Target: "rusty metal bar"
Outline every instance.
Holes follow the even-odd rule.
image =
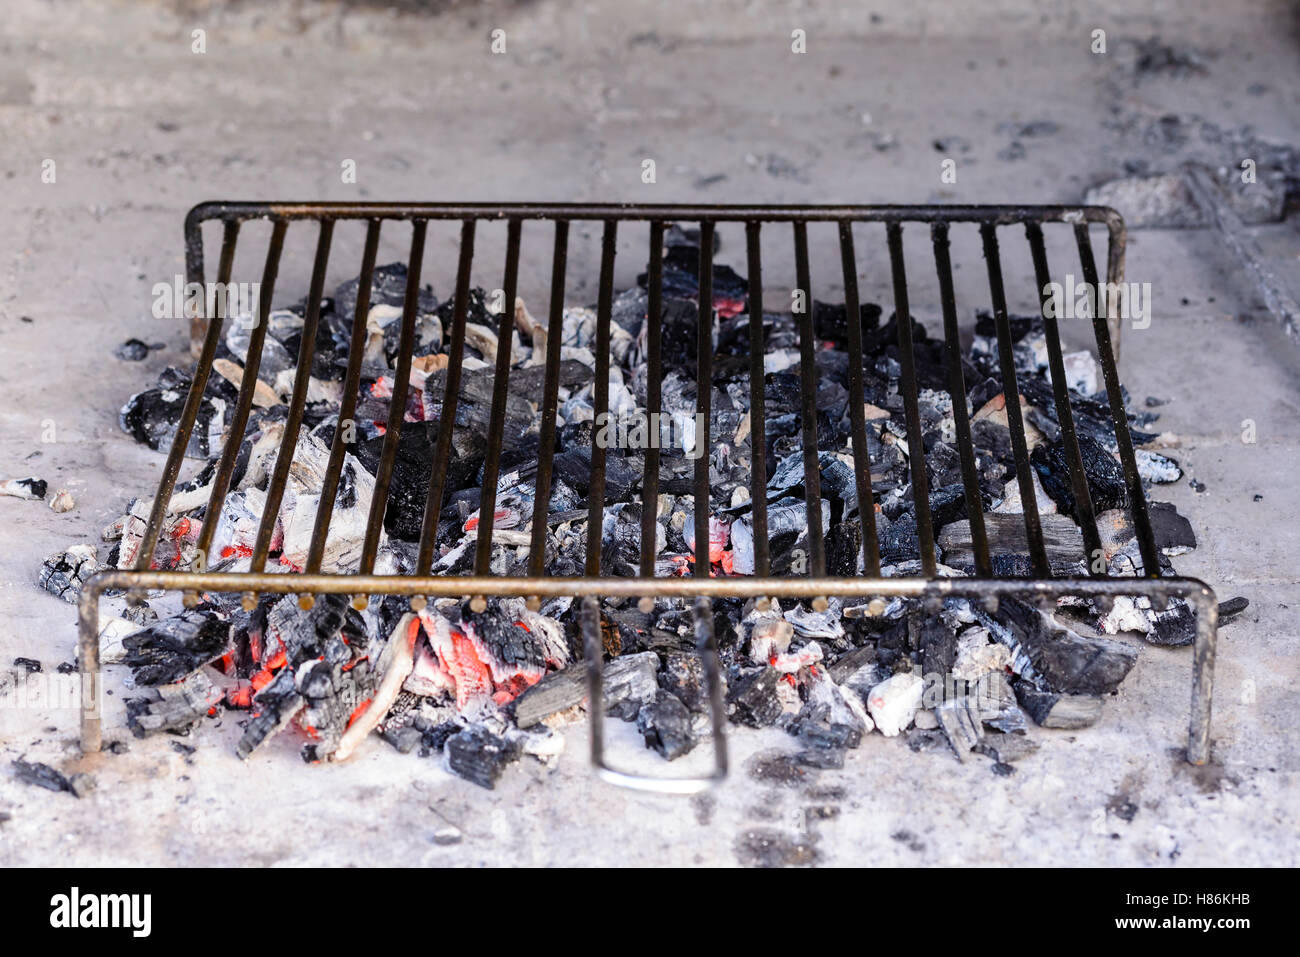
[[[950,255],[949,226],[945,222],[931,225],[932,243],[935,254],[944,327],[945,352],[957,442],[961,464],[967,509],[969,517],[976,573],[984,578],[993,575],[983,514],[983,502],[975,459],[975,450],[971,434],[967,396],[963,370]]]
[[[697,578],[707,578],[711,575],[710,548],[711,486],[709,477],[711,456],[713,327],[713,307],[712,288],[714,226],[713,222],[702,222],[700,231],[697,356],[697,424],[695,439],[694,508],[695,554],[694,573]],[[699,426],[703,424],[702,436]]]
[[[1077,511],[1076,519],[1081,528],[1085,546],[1086,564],[1090,574],[1104,576],[1106,572],[1105,562],[1095,567],[1102,550],[1093,505],[1076,433],[1063,360],[1061,340],[1055,310],[1047,308],[1052,299],[1050,288],[1051,277],[1041,227],[1035,223],[1028,223],[1026,228],[1041,306],[1040,312],[1043,320],[1055,406]]]
[[[368,224],[356,300],[343,393],[330,451],[330,456],[315,519],[305,571],[316,574],[321,570],[323,557],[347,446],[355,444],[356,423],[355,418],[371,293],[381,222],[373,218]]]
[[[815,351],[816,347],[813,314],[814,309],[807,242],[807,228],[805,223],[797,222],[793,225],[795,248],[796,281],[804,296],[803,309],[796,317],[800,346],[801,441],[804,473],[805,505],[810,557],[809,572],[814,577],[825,576],[826,564],[821,499],[820,464],[817,432],[817,392],[819,379],[816,367]]]
[[[1046,554],[1031,467],[1015,369],[1010,325],[1007,310],[995,224],[983,223],[981,230],[998,341],[1004,400],[1032,564],[1035,576],[1051,577],[1051,569]]]
[[[476,224],[474,220],[466,220],[462,226],[448,366],[446,372],[444,396],[439,419],[439,427],[432,472],[424,509],[416,574],[427,575],[432,568],[439,516],[441,511],[452,444],[464,354],[465,330]]]
[[[545,376],[541,409],[541,428],[529,556],[529,570],[531,575],[539,577],[545,572],[545,549],[556,439],[556,420],[558,412],[559,371],[563,336],[563,319],[569,223],[563,219],[555,223],[554,245],[552,261],[551,296],[546,339]],[[499,433],[492,432],[489,442],[500,443]]]
[[[276,278],[288,223],[281,220],[274,223],[265,263],[259,295],[258,313],[254,318],[254,325],[245,359],[235,414],[231,422],[227,439],[215,473],[202,527],[197,542],[197,553],[205,569],[211,564],[209,552],[219,521],[249,418],[259,372]]]
[[[301,336],[293,389],[283,435],[267,490],[266,501],[250,564],[250,571],[261,572],[265,566],[290,468],[292,464],[302,423],[319,325],[320,309],[334,225],[332,220],[321,220],[320,227]],[[256,607],[256,596],[251,593],[245,598],[252,598],[252,607]]]
[[[658,429],[658,418],[661,412],[662,358],[661,338],[664,223],[654,220],[650,225],[647,298],[646,335],[647,362],[646,401],[647,418],[653,429]],[[643,578],[654,579],[658,527],[657,518],[660,456],[659,442],[651,440],[645,452],[642,491],[641,560],[639,573]]]
[[[763,576],[770,574],[770,543],[768,529],[766,435],[763,310],[760,223],[746,223],[746,231],[749,286],[747,309],[750,340],[750,392],[751,500],[752,529],[755,558],[755,574]]]
[[[427,220],[414,220],[399,338],[399,352],[385,432],[371,501],[359,570],[363,575],[372,573],[384,524],[392,473],[400,442],[400,437],[407,406],[419,303],[419,289],[427,229]]]
[[[598,291],[595,378],[593,386],[593,408],[594,412],[591,480],[588,495],[587,543],[585,573],[590,576],[599,576],[601,568],[601,550],[606,492],[606,449],[604,444],[598,441],[602,417],[608,417],[612,306],[617,232],[617,222],[612,220],[605,223],[602,239],[602,252]]]
[[[915,368],[915,361],[902,242],[901,224],[890,222],[887,226],[887,243],[890,256],[901,372],[901,384],[903,392],[913,498],[923,574],[930,576],[937,574],[933,526],[929,498],[929,487],[919,409],[919,390]]]
[[[498,488],[501,448],[500,437],[504,429],[512,346],[520,243],[522,223],[520,219],[511,219],[508,224],[503,309],[499,325],[493,396],[489,423],[489,438],[484,467],[484,478],[480,500],[478,530],[475,557],[475,575],[484,576],[490,571],[492,534],[495,520],[495,506]]]
[[[848,380],[851,432],[858,509],[862,528],[864,569],[868,577],[879,577],[881,565],[870,473],[871,468],[866,435],[863,366],[864,361],[856,260],[851,222],[840,221],[839,231],[845,298],[848,349],[849,355]]]
[[[1081,223],[1074,228],[1085,283],[1096,292],[1093,313],[1093,328],[1115,430],[1117,447],[1125,477],[1130,507],[1143,561],[1143,576],[1155,578],[1160,576],[1159,552],[1156,546],[1140,475],[1137,466],[1123,393],[1115,360],[1112,352],[1108,320],[1110,311],[1109,296],[1103,295],[1098,283],[1098,276],[1087,226]]]

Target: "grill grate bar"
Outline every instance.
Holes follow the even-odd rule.
[[[522,220],[516,218],[509,221],[507,229],[507,250],[504,281],[504,303],[498,331],[498,342],[486,458],[484,466],[484,479],[480,499],[478,531],[475,558],[475,574],[482,576],[490,573],[491,548],[502,445],[500,438],[504,430],[513,334]]]
[[[1046,553],[1029,458],[1013,355],[1010,326],[1006,304],[995,223],[987,222],[980,225],[997,333],[1004,399],[1033,570],[1036,577],[1050,578],[1052,574]]]
[[[393,470],[409,395],[410,376],[414,350],[419,289],[427,229],[427,220],[414,220],[399,338],[399,353],[385,431],[359,567],[363,575],[373,571],[384,521]]]
[[[587,546],[585,571],[588,576],[599,576],[601,571],[601,550],[606,492],[606,447],[595,438],[599,435],[601,418],[608,415],[611,338],[611,325],[615,258],[616,254],[617,222],[612,220],[604,223],[597,309],[596,363],[593,396],[594,411],[591,480],[589,488]]]
[[[452,443],[461,378],[476,221],[468,218],[462,225],[449,359],[446,375],[443,403],[440,412],[438,437],[423,517],[416,574],[427,575],[432,568],[439,517],[441,512]]]
[[[250,571],[260,572],[264,569],[301,427],[315,351],[321,305],[334,225],[333,221],[322,219],[320,226],[292,393],[284,431],[271,477],[268,483],[265,504],[250,565]],[[256,599],[254,595],[251,603],[255,606]]]
[[[1049,284],[1051,280],[1041,226],[1030,222],[1026,227],[1035,273],[1035,280],[1042,298],[1041,316],[1043,320],[1054,399],[1077,511],[1076,517],[1081,527],[1089,573],[1104,577],[1107,571],[1103,562],[1098,568],[1096,560],[1101,553],[1100,537],[1070,405],[1057,318],[1046,305],[1050,300]]]
[[[563,325],[563,317],[569,224],[567,220],[558,220],[555,224],[551,285],[551,298],[546,338],[545,373],[539,455],[537,468],[529,561],[530,574],[540,578],[545,572],[545,549],[556,440],[556,425]],[[499,433],[494,433],[490,441],[499,442]]]
[[[752,526],[755,556],[755,574],[765,576],[770,575],[770,557],[767,504],[766,416],[764,367],[765,347],[763,323],[760,222],[746,223],[747,252],[749,277],[750,387],[750,417]],[[705,440],[697,435],[697,442]]]
[[[909,461],[922,567],[926,577],[936,575],[935,546],[919,407],[919,398],[902,242],[902,224],[888,223],[887,228],[887,241],[891,263],[901,369],[901,382],[904,398],[909,450]]]
[[[949,390],[953,403],[953,414],[974,553],[975,570],[978,576],[987,577],[993,575],[983,514],[983,502],[978,480],[963,370],[950,255],[949,227],[947,223],[933,223],[930,229],[935,256],[943,318]]]
[[[819,379],[815,359],[816,348],[806,223],[797,222],[793,225],[797,284],[803,292],[802,312],[796,317],[800,344],[801,442],[803,452],[806,519],[810,557],[809,572],[814,578],[825,575],[825,548],[822,523],[820,469],[817,433],[817,392]]]
[[[373,218],[368,223],[352,328],[344,390],[331,447],[329,461],[318,506],[305,570],[309,573],[320,572],[347,445],[355,445],[355,415],[365,341],[370,295],[382,221]],[[347,438],[353,432],[353,441]]]
[[[229,439],[225,445],[214,477],[203,524],[197,543],[199,559],[205,567],[209,564],[209,552],[233,474],[250,413],[268,326],[274,288],[288,222],[278,219],[274,223],[265,261],[255,324],[251,333],[235,413],[230,426]]]
[[[651,221],[649,229],[649,250],[647,304],[647,358],[646,405],[648,421],[657,421],[661,408],[662,357],[661,344],[664,224],[660,221]],[[641,561],[639,573],[642,578],[654,578],[658,527],[657,521],[660,455],[659,442],[649,442],[644,459],[641,543]]]
[[[1101,290],[1087,225],[1082,223],[1075,225],[1075,235],[1085,281],[1092,290],[1097,291],[1093,319],[1094,333],[1116,433],[1116,439],[1126,483],[1136,533],[1143,562],[1143,576],[1153,578],[1160,578],[1159,559],[1129,428],[1122,389],[1112,348],[1109,324],[1110,306],[1108,291]]]
[[[880,577],[880,554],[870,474],[871,466],[866,435],[863,365],[864,355],[852,224],[848,219],[838,223],[845,295],[847,338],[849,356],[848,371],[851,434],[858,508],[862,526],[864,568],[867,577]]]
[[[207,318],[208,326],[182,415],[172,444],[137,557],[136,570],[145,572],[151,568],[157,542],[173,491],[182,466],[220,342],[225,317],[219,313]],[[218,281],[224,289],[230,282],[240,226],[240,221],[226,220],[224,224],[218,267]],[[205,294],[197,311],[196,321],[206,314],[207,299]],[[201,257],[201,235],[198,248]]]
[[[711,575],[710,552],[710,473],[711,451],[709,447],[712,401],[712,369],[714,312],[712,292],[713,250],[715,230],[713,221],[704,221],[700,228],[697,359],[697,412],[705,427],[705,435],[696,439],[704,442],[695,461],[694,517],[695,539],[694,575],[698,578],[707,578]],[[756,536],[756,554],[760,545]]]

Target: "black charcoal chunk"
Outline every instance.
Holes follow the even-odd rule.
[[[827,723],[800,719],[792,724],[788,730],[797,737],[801,745],[807,750],[837,750],[857,748],[861,743],[861,730],[850,725],[839,723]]]
[[[40,661],[25,657],[16,657],[13,662],[15,667],[23,668],[29,674],[38,673],[42,672],[42,665]]]
[[[142,738],[158,732],[187,733],[223,698],[223,692],[202,672],[197,672],[174,684],[165,685],[153,690],[151,695],[127,700],[128,726],[136,737]]]
[[[223,653],[229,644],[230,623],[211,610],[189,609],[176,616],[153,623],[125,637],[122,642],[126,653],[123,662],[133,669],[133,679],[138,686],[155,686],[175,682]]]
[[[692,716],[682,701],[672,694],[660,689],[653,700],[640,708],[637,717],[637,728],[644,738],[646,746],[655,750],[670,761],[687,753],[696,745],[696,739],[692,731]]]
[[[1219,624],[1222,625],[1233,619],[1238,615],[1246,610],[1249,605],[1249,599],[1239,596],[1220,603],[1218,607]]]
[[[739,679],[728,692],[727,701],[734,720],[753,727],[765,727],[775,723],[783,709],[777,694],[777,684],[782,675],[775,668],[767,667]]]
[[[132,338],[125,341],[114,350],[115,357],[124,361],[141,361],[147,358],[150,350],[148,345],[139,339]]]
[[[38,578],[38,583],[43,589],[71,604],[77,603],[83,585],[99,567],[96,547],[89,545],[75,545],[44,560]]]
[[[69,780],[61,773],[48,765],[37,762],[29,762],[20,758],[12,760],[12,765],[19,779],[27,783],[53,791],[72,791]]]
[[[840,769],[844,767],[845,759],[845,752],[841,749],[810,748],[793,754],[793,761],[800,766],[817,769]]]
[[[671,693],[677,698],[692,712],[702,712],[708,709],[708,693],[705,684],[703,664],[699,656],[691,653],[676,652],[668,654],[663,668],[658,677],[659,684],[662,689]]]
[[[1020,680],[1015,687],[1018,702],[1040,727],[1055,729],[1078,729],[1090,726],[1099,719],[1102,708],[1102,698],[1096,695],[1067,695],[1039,689],[1029,682]]]
[[[1037,672],[1044,678],[1051,690],[1065,694],[1105,694],[1113,692],[1127,675],[1137,660],[1139,650],[1115,639],[1081,635],[1057,623],[1054,618],[1031,604],[1010,598],[1005,598],[1000,601],[997,619],[1008,627]]]
[[[1128,494],[1121,465],[1102,444],[1087,434],[1078,434],[1078,443],[1092,503],[1095,513],[1114,508],[1125,508],[1128,504]],[[1061,441],[1048,445],[1040,444],[1032,451],[1031,460],[1044,489],[1056,504],[1061,513],[1077,519],[1076,507],[1064,445]]]
[[[254,695],[254,717],[245,728],[244,733],[236,747],[236,753],[241,759],[245,759],[271,736],[286,725],[304,707],[305,699],[297,690],[292,669],[287,667],[280,670],[272,681]]]
[[[390,730],[383,733],[382,737],[398,751],[404,754],[409,753],[422,742],[423,734],[413,726],[409,725],[404,727]]]
[[[1171,550],[1170,554],[1176,554],[1183,550],[1196,548],[1197,541],[1190,521],[1179,513],[1173,504],[1161,502],[1149,502],[1148,512],[1154,537],[1157,547],[1163,550]]]
[[[504,771],[506,765],[519,757],[519,749],[504,737],[494,734],[482,724],[474,724],[449,737],[445,743],[446,764],[449,771],[486,789],[493,789]]]

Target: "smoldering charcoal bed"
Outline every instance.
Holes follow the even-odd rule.
[[[131,668],[128,720],[135,734],[183,733],[224,708],[239,712],[244,757],[277,732],[300,736],[306,760],[344,760],[374,731],[400,750],[441,757],[451,771],[490,787],[512,760],[557,760],[564,724],[585,708],[592,723],[592,760],[604,778],[633,787],[691,792],[725,776],[727,724],[780,725],[797,739],[796,762],[837,767],[866,734],[905,735],[913,749],[989,755],[1001,770],[1034,746],[1028,727],[1079,728],[1094,722],[1137,658],[1137,644],[1111,636],[1134,631],[1150,643],[1194,646],[1188,761],[1206,762],[1218,605],[1205,583],[1176,575],[1169,558],[1196,544],[1190,524],[1147,490],[1182,476],[1149,428],[1156,415],[1128,408],[1115,363],[1115,302],[1095,296],[1092,350],[1065,353],[1052,308],[1025,318],[1008,315],[1001,245],[1027,243],[1039,291],[1051,283],[1046,232],[1068,234],[1085,284],[1102,289],[1089,225],[1106,229],[1106,284],[1123,281],[1124,227],[1115,211],[1098,207],[751,207],[421,204],[200,204],[186,220],[187,282],[205,283],[204,222],[220,224],[217,284],[258,278],[232,274],[242,223],[271,222],[255,311],[248,316],[203,303],[191,317],[198,357],[194,370],[174,368],[122,408],[122,427],[167,456],[160,487],[106,531],[107,561],[82,545],[46,562],[44,583],[80,605],[80,671],[93,684],[103,662]],[[612,768],[604,754],[603,719],[634,721],[647,746],[671,761],[701,746],[713,749],[712,773],[644,776]],[[552,223],[551,293],[544,320],[517,296],[524,222]],[[596,303],[564,301],[572,223],[601,230]],[[277,276],[287,231],[316,227],[311,285],[277,309]],[[976,230],[987,272],[987,299],[957,304],[951,233]],[[454,276],[449,299],[423,281],[429,225],[460,223],[459,261],[429,270]],[[792,242],[795,283],[790,298],[763,308],[763,238]],[[859,300],[859,245],[883,246],[894,298],[889,307]],[[835,235],[840,301],[814,296],[809,231]],[[357,276],[325,294],[335,228],[365,231]],[[472,284],[476,245],[490,229],[506,233],[500,289]],[[631,289],[614,288],[617,241],[633,230],[647,240],[644,271]],[[82,748],[101,748],[99,696],[85,695]],[[909,303],[908,269],[937,277],[938,302]],[[380,231],[410,236],[407,262],[379,263]],[[930,262],[905,261],[904,229],[927,234]],[[721,234],[744,254],[715,262]],[[101,598],[121,606],[101,622]]]

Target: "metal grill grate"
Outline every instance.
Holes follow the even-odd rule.
[[[1099,288],[1088,224],[1108,229],[1107,285],[1123,281],[1125,230],[1118,213],[1101,207],[1014,206],[688,206],[481,204],[282,204],[217,202],[196,206],[186,220],[187,280],[204,283],[202,222],[215,219],[224,225],[216,281],[229,284],[241,223],[258,218],[273,223],[260,285],[259,317],[269,316],[286,233],[291,225],[313,221],[318,227],[314,263],[287,422],[248,572],[152,571],[153,555],[221,340],[223,319],[191,315],[198,363],[134,569],[102,572],[88,583],[81,601],[81,667],[88,676],[98,673],[97,601],[106,588],[181,590],[192,605],[201,591],[243,593],[248,604],[260,593],[296,593],[306,606],[320,593],[351,594],[359,607],[373,594],[409,596],[416,609],[432,596],[580,596],[592,701],[600,700],[599,596],[695,598],[696,635],[713,707],[716,772],[705,779],[642,778],[612,770],[603,762],[600,708],[592,708],[592,758],[605,776],[622,784],[661,790],[692,791],[726,774],[726,753],[718,660],[709,597],[968,597],[972,599],[1145,596],[1159,604],[1183,596],[1198,611],[1188,760],[1206,762],[1217,609],[1211,589],[1193,578],[1159,578],[1159,559],[1131,437],[1115,360],[1118,331],[1111,297],[1098,304],[1092,327],[1146,578],[1053,578],[1044,543],[1021,408],[1008,400],[1006,410],[1033,574],[1031,579],[993,578],[963,380],[949,236],[952,223],[977,224],[983,249],[1005,395],[1019,393],[1000,254],[1000,236],[1019,226],[1028,245],[1038,290],[1050,282],[1043,226],[1072,228],[1084,282]],[[544,550],[556,439],[561,336],[548,335],[528,577],[493,577],[489,565],[509,381],[522,226],[527,219],[554,223],[549,329],[562,323],[570,223],[602,223],[593,404],[597,415],[607,412],[615,251],[619,227],[636,222],[649,230],[647,414],[659,413],[665,228],[674,223],[699,224],[699,303],[712,303],[714,231],[718,223],[744,224],[749,276],[751,434],[765,435],[762,230],[791,228],[797,287],[810,290],[809,224],[837,227],[847,316],[860,314],[854,224],[883,223],[897,316],[910,316],[903,226],[920,225],[930,233],[963,484],[971,523],[975,577],[938,578],[910,321],[896,324],[922,577],[882,579],[869,468],[855,467],[865,577],[827,578],[817,447],[815,341],[811,304],[798,317],[804,479],[809,537],[809,577],[773,578],[768,550],[765,443],[753,442],[751,487],[756,571],[752,577],[710,578],[709,562],[696,561],[692,579],[655,577],[655,525],[659,487],[659,450],[651,442],[644,459],[640,569],[638,578],[602,578],[600,534],[589,536],[583,577],[546,577]],[[357,405],[370,292],[383,223],[410,221],[410,251],[393,395],[407,395],[415,346],[418,291],[429,221],[461,221],[460,244],[445,391],[414,576],[373,574],[403,420],[403,403],[391,403],[359,567],[354,575],[320,573],[347,443],[343,429],[336,429],[304,574],[269,574],[264,568],[303,417],[334,227],[346,219],[367,224],[339,421],[352,419]],[[431,576],[456,415],[477,224],[505,221],[504,300],[479,513],[474,575],[454,577]],[[1076,433],[1056,320],[1043,311],[1052,391],[1087,556],[1096,555],[1100,539]],[[216,470],[206,514],[220,515],[250,414],[268,322],[254,325],[239,394]],[[855,463],[868,463],[861,323],[848,321],[850,437]],[[694,469],[694,541],[709,541],[709,460],[701,455]],[[606,449],[593,439],[588,528],[600,528],[605,502]],[[699,322],[697,383],[711,382],[713,351],[711,323]],[[83,748],[100,747],[99,713],[87,706],[82,725]],[[206,555],[217,524],[205,521],[197,548]],[[710,422],[710,389],[698,389],[698,412]]]

